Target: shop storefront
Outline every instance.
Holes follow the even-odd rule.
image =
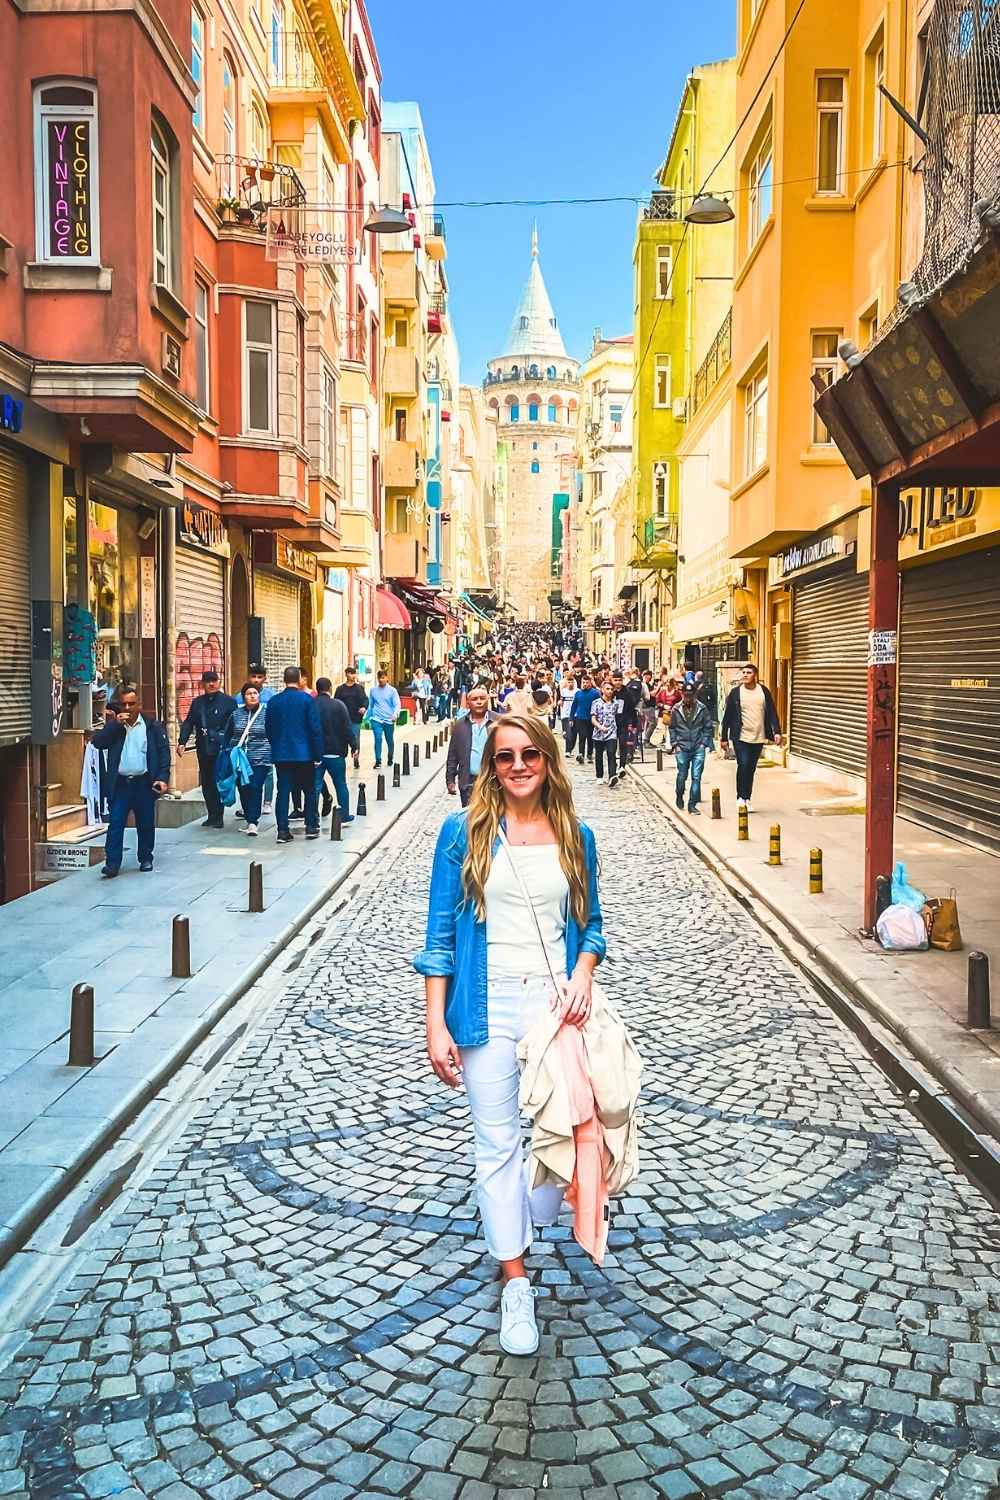
[[[227,679],[226,570],[229,548],[225,525],[221,517],[209,510],[195,505],[186,505],[177,512],[177,539],[174,587],[174,634],[172,644],[177,726],[183,722],[193,700],[201,691],[201,676],[204,671],[216,670],[225,686]]]
[[[898,679],[898,809],[901,814],[979,847],[1000,853],[1000,489],[957,487],[914,490],[901,495],[899,556],[902,571]]]
[[[321,638],[322,644],[320,663],[322,674],[330,678],[334,685],[343,680],[343,672],[347,659],[347,611],[349,596],[349,575],[346,569],[338,568],[325,569]]]
[[[31,702],[31,597],[29,499],[29,469],[26,458],[0,441],[0,526],[4,540],[3,561],[0,576],[0,746],[30,737],[32,725]]]
[[[263,620],[263,652],[270,682],[279,685],[286,666],[299,665],[312,683],[315,675],[315,661],[312,590],[318,579],[318,565],[315,555],[275,533],[259,533],[254,536],[253,550],[254,572],[253,584],[254,614]]]
[[[864,777],[866,758],[868,618],[868,576],[858,572],[858,519],[856,515],[789,548],[771,562],[776,581],[792,590],[791,688],[789,742],[792,755],[850,776]]]

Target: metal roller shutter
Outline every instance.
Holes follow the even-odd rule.
[[[790,746],[792,753],[846,773],[865,776],[866,763],[868,600],[869,591],[867,574],[839,573],[794,585]]]
[[[1000,548],[905,572],[903,583],[899,660],[898,755],[898,811],[926,826],[959,836],[984,849],[1000,852]]]
[[[201,691],[200,681],[202,672],[211,668],[219,672],[224,685],[226,680],[225,621],[225,569],[222,559],[178,543],[175,566],[175,619],[174,666],[178,722],[183,721],[193,697]]]
[[[264,618],[264,663],[268,670],[268,681],[279,689],[285,667],[299,664],[300,620],[300,591],[298,582],[257,571],[254,580],[255,613]]]
[[[0,563],[0,742],[8,743],[30,738],[32,725],[31,708],[31,632],[28,467],[24,460],[8,449],[0,447],[0,532],[4,536],[3,557]]]

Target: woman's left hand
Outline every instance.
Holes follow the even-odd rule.
[[[563,991],[562,1019],[564,1023],[582,1028],[589,1019],[592,1006],[592,976],[588,973],[575,974],[567,981]]]

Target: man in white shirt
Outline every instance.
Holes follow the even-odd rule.
[[[751,800],[756,769],[765,743],[772,742],[779,746],[782,742],[781,727],[773,697],[768,689],[759,683],[755,664],[748,664],[742,669],[741,680],[730,692],[727,698],[721,729],[721,743],[724,750],[733,744],[737,762],[737,804],[752,812]]]
[[[130,812],[134,814],[137,836],[139,869],[144,872],[152,871],[155,836],[155,805],[158,797],[169,788],[170,750],[165,727],[162,722],[140,712],[136,690],[132,687],[122,687],[112,706],[115,716],[105,728],[94,734],[91,743],[99,750],[108,750],[108,794],[110,814],[105,846],[105,863],[101,874],[106,878],[117,877],[122,862],[124,830]]]

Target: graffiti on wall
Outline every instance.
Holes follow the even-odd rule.
[[[176,699],[176,709],[178,725],[183,724],[193,700],[201,691],[201,677],[204,671],[215,669],[224,681],[224,659],[222,643],[218,634],[211,632],[206,637],[192,636],[182,630],[176,637],[174,652],[174,672]]]

